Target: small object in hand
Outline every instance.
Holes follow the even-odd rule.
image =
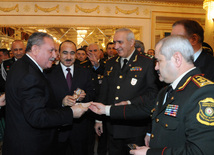
[[[128,144],[128,146],[131,150],[135,150],[138,145],[134,144]]]
[[[82,91],[83,90],[79,88],[78,87],[74,93],[74,96],[78,102],[79,98],[79,97]]]

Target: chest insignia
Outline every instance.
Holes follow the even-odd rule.
[[[214,99],[212,98],[206,98],[206,99],[199,101],[199,111],[196,116],[196,118],[198,121],[199,122],[202,124],[209,126],[214,126]]]
[[[142,71],[142,67],[132,67],[131,69],[130,67],[130,71]]]
[[[164,114],[170,116],[176,117],[177,115],[178,110],[179,106],[180,105],[175,105],[169,104],[166,109]]]
[[[137,79],[136,78],[132,78],[131,81],[131,85],[134,85],[132,86],[136,85],[137,81]]]

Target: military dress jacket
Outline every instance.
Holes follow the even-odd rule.
[[[154,69],[154,61],[150,58],[140,55],[135,50],[127,64],[123,70],[121,70],[120,59],[122,59],[118,56],[111,59],[107,61],[105,69],[104,76],[99,98],[99,102],[103,103],[107,105],[113,105],[120,102],[129,100],[133,104],[153,104],[152,102],[156,97],[158,91],[155,83],[156,77]],[[131,120],[112,119],[111,122],[112,127],[111,130],[114,138],[128,138],[132,137],[141,136],[144,134],[145,124],[142,120]]]
[[[203,50],[199,56],[194,63],[194,65],[200,69],[203,74],[206,74],[203,76],[209,79],[209,80],[214,81],[214,57],[209,54],[203,49]]]
[[[214,83],[200,75],[200,70],[196,68],[187,73],[181,80],[175,90],[174,89],[170,98],[166,100],[165,104],[163,106],[163,102],[166,92],[166,88],[163,88],[158,95],[157,99],[156,104],[152,118],[152,128],[150,144],[150,148],[152,148],[147,151],[147,155],[202,155],[213,155],[214,151],[214,96]]]

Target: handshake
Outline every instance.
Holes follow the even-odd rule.
[[[77,88],[77,90],[75,90],[73,95],[72,96],[70,95],[65,96],[65,97],[62,102],[62,105],[65,106],[70,106],[70,108],[71,108],[73,112],[73,116],[74,118],[78,118],[82,116],[88,109],[88,107],[92,104],[90,103],[76,103],[76,101],[81,101],[85,98],[86,94],[83,89]]]

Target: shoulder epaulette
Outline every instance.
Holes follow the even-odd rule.
[[[147,58],[152,59],[155,57],[146,53],[143,54],[139,54],[139,55]]]
[[[80,62],[80,64],[83,64],[89,61],[90,60],[87,60]]]
[[[202,87],[207,85],[214,84],[213,82],[209,80],[202,76],[198,75],[196,77],[195,75],[192,79],[195,84],[199,87]]]

